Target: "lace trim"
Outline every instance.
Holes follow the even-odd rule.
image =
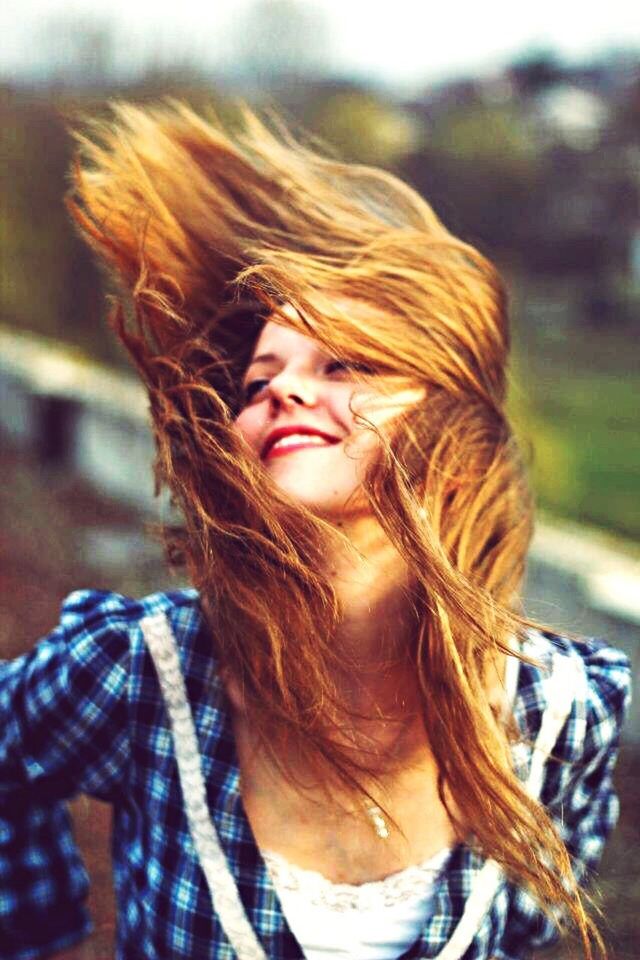
[[[308,904],[339,912],[368,910],[393,907],[408,900],[422,899],[426,897],[450,855],[450,849],[446,849],[418,865],[414,865],[378,881],[371,881],[357,885],[342,883],[333,883],[318,872],[296,866],[272,851],[261,853],[277,890],[303,894]]]

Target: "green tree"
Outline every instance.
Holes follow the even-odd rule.
[[[368,91],[355,89],[339,92],[315,104],[307,104],[308,125],[320,137],[335,146],[340,156],[347,160],[387,167],[392,167],[415,147],[419,134],[417,121],[394,105],[385,101]]]

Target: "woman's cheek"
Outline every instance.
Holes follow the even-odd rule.
[[[262,424],[259,412],[253,406],[242,411],[238,416],[234,422],[234,428],[245,442],[253,454],[258,458],[260,454],[262,430]]]
[[[363,426],[356,429],[344,442],[344,456],[351,462],[354,472],[356,481],[360,484],[364,480],[368,469],[372,464],[381,448],[381,442],[375,431],[368,427]]]

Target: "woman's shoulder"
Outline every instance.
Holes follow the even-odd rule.
[[[528,660],[520,663],[514,714],[520,732],[523,752],[528,752],[532,744],[537,742],[546,718],[556,711],[563,717],[557,738],[551,747],[544,793],[549,797],[576,773],[610,754],[615,754],[624,720],[631,699],[631,669],[629,660],[625,653],[603,641],[593,638],[571,638],[547,631],[529,631],[521,647],[521,652]],[[558,782],[552,790],[556,778]]]
[[[144,621],[150,617],[159,616],[166,617],[176,634],[183,638],[197,634],[202,622],[198,592],[193,589],[185,588],[171,591],[160,591],[141,598],[132,598],[116,592],[91,589],[79,589],[68,595],[62,602],[58,629],[68,636],[84,636],[88,639],[113,635],[127,636],[131,639],[139,635]]]
[[[26,781],[50,786],[61,797],[79,789],[105,799],[112,799],[124,789],[130,767],[132,735],[142,726],[158,698],[158,681],[144,642],[142,626],[145,617],[163,614],[186,651],[183,659],[192,663],[201,621],[195,591],[159,593],[137,600],[110,592],[78,589],[64,600],[57,625],[30,650],[12,661],[0,662],[0,758],[2,791],[21,789]]]
[[[538,727],[543,714],[561,698],[569,698],[569,712],[574,719],[583,721],[585,733],[591,728],[605,724],[618,728],[621,723],[630,700],[631,686],[631,668],[628,656],[622,651],[602,640],[594,638],[571,638],[547,631],[530,630],[527,634],[520,650],[529,661],[520,663],[516,708],[522,719]]]
[[[143,627],[147,619],[162,616],[169,625],[186,668],[191,664],[199,648],[205,655],[202,642],[203,622],[197,590],[185,588],[158,592],[139,598],[129,597],[116,592],[91,589],[79,589],[67,596],[62,603],[58,626],[33,650],[33,656],[42,660],[56,651],[70,665],[76,664],[87,678],[91,674],[99,681],[109,682],[108,665],[117,665],[128,674],[131,689],[131,678],[144,669],[149,657]]]
[[[77,589],[63,600],[61,607],[61,624],[68,627],[110,626],[134,625],[146,617],[156,614],[172,615],[187,611],[194,611],[199,608],[198,592],[190,587],[169,591],[159,591],[140,598],[133,598],[116,592],[93,589]]]
[[[154,647],[152,626],[161,623],[168,642],[176,680],[182,686],[197,722],[211,721],[212,711],[217,719],[224,706],[224,692],[212,639],[203,616],[198,592],[190,587],[135,598],[111,591],[84,589],[74,591],[63,601],[58,626],[27,655],[36,668],[43,684],[63,688],[83,710],[91,712],[97,704],[108,704],[112,712],[125,711],[129,736],[140,735],[165,721],[161,696],[167,663],[166,648],[159,658]],[[24,676],[24,667],[16,663],[13,669]]]

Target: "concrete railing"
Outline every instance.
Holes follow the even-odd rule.
[[[27,336],[16,336],[0,329],[0,430],[16,444],[32,451],[44,464],[68,468],[90,481],[101,492],[149,512],[156,512],[151,471],[154,449],[149,423],[148,402],[143,386],[132,378],[80,358],[73,351]]]

